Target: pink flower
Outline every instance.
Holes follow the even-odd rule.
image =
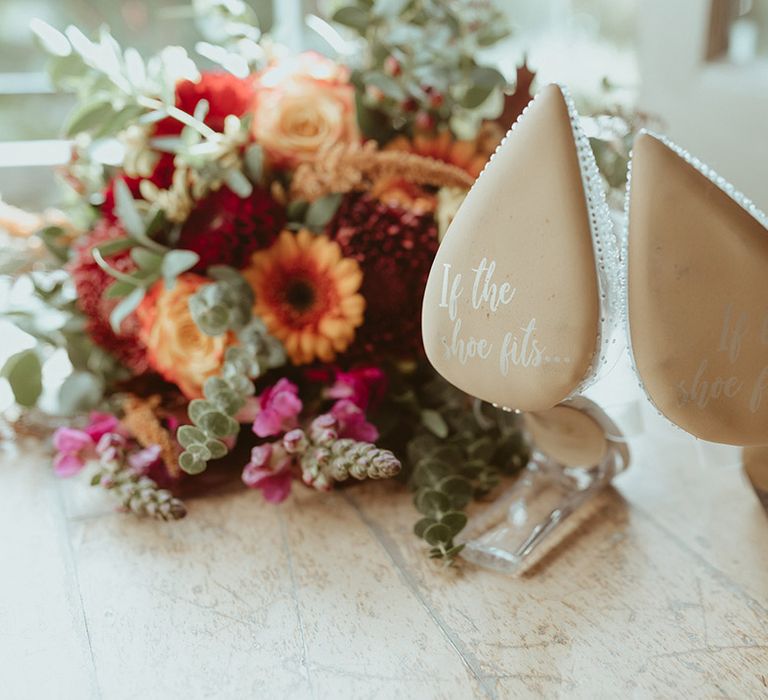
[[[253,423],[260,410],[260,402],[258,397],[252,397],[247,397],[245,404],[236,414],[235,419],[237,422],[242,424],[247,423]]]
[[[371,366],[353,369],[347,372],[341,371],[336,372],[335,383],[325,392],[329,398],[340,399],[348,399],[362,410],[367,409],[371,405],[375,406],[382,399],[386,389],[386,376],[380,367]]]
[[[374,442],[379,438],[379,433],[376,427],[371,423],[367,421],[365,414],[355,403],[348,399],[341,399],[332,406],[330,413],[335,419],[337,423],[339,437],[352,439],[365,442]]]
[[[89,417],[89,423],[83,431],[90,436],[94,443],[98,443],[102,436],[107,433],[119,433],[119,421],[117,417],[111,414],[98,412],[92,412]]]
[[[279,503],[285,500],[290,493],[292,482],[292,476],[291,472],[292,460],[281,445],[267,443],[253,448],[251,454],[251,460],[245,467],[242,474],[242,480],[248,487],[261,489],[265,500],[271,503]]]
[[[152,445],[134,452],[128,456],[128,462],[131,468],[137,472],[145,474],[153,467],[157,465],[161,455],[161,447],[158,445]]]
[[[299,424],[297,418],[302,409],[303,405],[298,395],[298,387],[287,379],[282,378],[273,386],[266,389],[259,397],[259,411],[253,423],[253,432],[260,437],[266,437],[275,435],[294,428]]]
[[[127,440],[125,436],[119,433],[105,433],[101,437],[96,445],[96,453],[102,459],[109,461],[119,458],[120,454],[127,446]]]
[[[84,468],[87,459],[93,457],[94,441],[85,431],[67,427],[61,427],[56,430],[53,436],[53,444],[58,453],[54,460],[54,470],[57,475],[66,477],[74,475]]]
[[[286,433],[283,437],[282,444],[287,452],[292,455],[296,455],[304,452],[309,444],[306,435],[302,429],[297,428]]]

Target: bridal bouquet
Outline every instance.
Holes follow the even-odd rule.
[[[323,492],[351,479],[397,477],[410,486],[422,518],[415,527],[434,557],[452,559],[459,550],[453,539],[465,524],[464,507],[525,464],[527,452],[514,416],[474,402],[436,376],[422,356],[419,311],[424,284],[442,232],[494,148],[528,99],[531,75],[522,69],[514,87],[495,69],[477,62],[478,52],[507,34],[502,14],[489,2],[409,0],[374,4],[360,0],[337,11],[326,26],[355,49],[346,63],[312,52],[289,54],[260,34],[246,5],[233,1],[199,3],[215,30],[197,49],[214,68],[201,69],[181,47],[168,47],[147,61],[133,49],[122,49],[105,29],[94,42],[73,26],[62,33],[38,21],[33,28],[48,53],[53,84],[77,95],[78,104],[64,131],[72,140],[72,160],[61,175],[72,193],[68,217],[35,233],[46,249],[15,282],[34,296],[34,306],[12,305],[5,315],[37,340],[37,346],[12,356],[3,370],[20,405],[33,407],[42,393],[41,366],[56,348],[64,348],[72,368],[61,388],[58,416],[72,415],[70,424],[54,431],[54,471],[67,477],[86,469],[92,484],[115,493],[123,510],[170,520],[187,514],[181,498],[195,481],[197,494],[234,472],[272,504],[286,499],[297,481]]]

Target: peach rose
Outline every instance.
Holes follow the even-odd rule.
[[[210,282],[207,278],[186,272],[178,277],[172,289],[167,289],[162,281],[157,282],[139,306],[137,313],[141,325],[140,336],[147,348],[147,354],[150,365],[167,380],[177,385],[188,399],[202,397],[202,385],[207,378],[219,372],[223,363],[225,350],[236,341],[231,333],[214,337],[203,334],[194,322],[189,309],[189,298],[202,286]]]
[[[349,71],[317,53],[309,52],[274,63],[257,76],[255,84],[256,91],[252,132],[257,142],[261,144],[277,167],[294,167],[300,163],[314,160],[319,150],[335,144],[359,141],[361,137],[357,122],[353,87],[349,83]]]

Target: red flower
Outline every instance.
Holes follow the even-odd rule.
[[[254,100],[254,89],[252,80],[239,78],[227,72],[207,71],[202,73],[198,83],[187,80],[179,82],[176,87],[176,107],[189,114],[193,114],[198,103],[202,99],[208,100],[209,108],[208,113],[204,120],[207,125],[216,131],[223,132],[225,119],[230,113],[240,117],[248,111]],[[154,133],[158,136],[170,136],[179,134],[184,127],[178,120],[168,117],[156,123]]]
[[[194,271],[204,272],[210,265],[221,264],[241,268],[249,263],[252,254],[258,250],[271,246],[285,222],[285,212],[266,190],[255,185],[252,194],[246,198],[242,198],[224,186],[198,203],[183,225],[176,247],[195,251],[201,258]]]
[[[102,219],[83,240],[68,268],[74,282],[77,294],[77,305],[87,318],[86,328],[93,341],[113,354],[129,369],[136,374],[144,372],[148,367],[145,347],[138,337],[139,325],[135,315],[131,314],[123,321],[119,334],[115,334],[109,323],[109,315],[120,300],[104,298],[104,292],[115,279],[95,263],[92,254],[92,247],[126,235],[122,228]],[[135,270],[135,265],[128,252],[124,251],[108,258],[109,264],[119,271],[129,273]]]
[[[344,357],[374,362],[383,357],[410,358],[423,352],[421,337],[421,305],[427,277],[438,246],[438,235],[435,221],[431,214],[419,214],[379,202],[364,194],[354,194],[346,196],[326,230],[328,236],[340,244],[343,256],[357,260],[363,272],[363,281],[360,291],[366,301],[364,324],[357,329],[355,342]]]
[[[374,407],[378,405],[386,393],[387,381],[386,375],[381,368],[373,366],[360,366],[347,372],[336,370],[335,375],[335,380],[332,386],[325,391],[326,397],[342,400],[349,400],[362,410],[366,410],[369,406]]]
[[[139,187],[142,179],[147,179],[161,189],[167,189],[171,186],[174,170],[174,155],[169,153],[162,153],[151,175],[147,178],[131,177],[120,175],[110,181],[104,192],[104,200],[101,210],[102,214],[109,222],[114,223],[117,219],[115,211],[115,205],[114,184],[117,177],[121,177],[128,187],[135,200],[141,197]]]
[[[183,80],[176,85],[176,107],[189,114],[193,114],[200,99],[206,99],[210,107],[204,121],[207,125],[219,132],[223,131],[225,118],[231,114],[241,117],[251,108],[254,97],[254,87],[251,79],[241,79],[227,72],[203,72],[198,82]],[[157,164],[148,179],[160,189],[167,189],[171,186],[174,170],[174,155],[169,153],[161,153]],[[181,133],[184,127],[182,123],[171,117],[167,117],[155,124],[153,136],[175,136]],[[104,193],[105,199],[102,209],[104,216],[111,221],[115,221],[114,208],[114,185],[112,180]],[[135,198],[140,198],[139,185],[142,178],[122,176]]]
[[[227,187],[223,187],[199,201],[184,223],[174,247],[191,250],[199,254],[200,260],[193,271],[204,273],[210,265],[221,264],[241,268],[248,263],[253,253],[272,244],[285,222],[285,212],[266,189],[254,186],[252,194],[246,198],[241,198]],[[161,188],[169,188],[173,172],[173,157],[169,154],[163,154],[149,180]],[[117,219],[114,209],[114,184],[110,183],[106,191],[102,213],[109,222],[114,223]],[[139,178],[123,177],[135,197],[139,197]]]

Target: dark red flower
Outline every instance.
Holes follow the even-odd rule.
[[[92,254],[93,247],[126,235],[122,228],[102,219],[83,240],[68,267],[76,288],[78,307],[87,318],[86,328],[93,341],[110,352],[135,374],[140,374],[148,369],[145,347],[138,337],[139,325],[135,315],[131,314],[123,321],[119,334],[114,333],[109,322],[109,315],[120,300],[104,298],[104,291],[115,280],[94,261]],[[107,258],[110,265],[121,272],[129,273],[135,270],[135,265],[128,252],[125,251]]]
[[[152,173],[148,178],[130,177],[123,175],[118,175],[110,181],[104,192],[104,200],[101,210],[103,216],[110,222],[115,222],[117,218],[114,208],[115,204],[114,188],[117,177],[121,177],[127,185],[134,199],[140,198],[140,183],[142,179],[147,179],[161,189],[167,189],[171,186],[174,170],[174,155],[169,153],[161,153],[157,163]]]
[[[215,131],[223,131],[225,118],[231,114],[241,117],[251,108],[254,96],[253,80],[239,78],[227,72],[208,71],[202,73],[199,82],[185,80],[178,83],[176,87],[176,107],[189,114],[193,114],[200,99],[207,99],[209,106],[208,114],[203,121]],[[174,171],[174,155],[170,153],[161,153],[157,164],[148,179],[161,189],[170,188]],[[153,132],[153,136],[175,136],[181,133],[184,124],[173,118],[168,117],[156,123]],[[105,199],[102,210],[105,217],[114,222],[114,179],[108,186],[104,193]],[[135,198],[140,198],[139,185],[142,178],[122,176]]]
[[[438,246],[437,226],[431,214],[419,214],[381,203],[364,194],[347,194],[326,230],[329,237],[339,243],[344,257],[352,257],[361,265],[364,277],[360,291],[366,300],[365,319],[363,325],[357,329],[355,342],[345,354],[348,360],[363,359],[369,362],[389,357],[400,359],[412,358],[422,353],[421,328],[421,305],[427,277]]]
[[[249,264],[251,255],[257,250],[270,246],[285,223],[284,209],[275,201],[267,190],[254,186],[253,194],[246,198],[242,198],[224,186],[198,203],[183,225],[176,247],[194,251],[201,257],[195,271],[204,272],[209,265],[220,264],[241,268]]]
[[[176,87],[176,107],[189,114],[193,114],[198,103],[202,99],[207,100],[209,105],[208,113],[204,120],[206,124],[216,131],[223,131],[225,118],[232,113],[239,117],[246,113],[252,105],[254,94],[252,79],[241,79],[227,72],[208,71],[202,73],[198,83],[187,80],[179,82]],[[156,136],[168,136],[180,134],[184,126],[177,120],[169,117],[157,122],[154,132]]]

